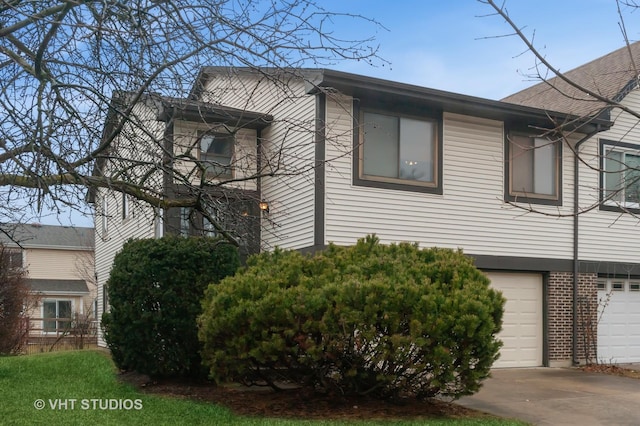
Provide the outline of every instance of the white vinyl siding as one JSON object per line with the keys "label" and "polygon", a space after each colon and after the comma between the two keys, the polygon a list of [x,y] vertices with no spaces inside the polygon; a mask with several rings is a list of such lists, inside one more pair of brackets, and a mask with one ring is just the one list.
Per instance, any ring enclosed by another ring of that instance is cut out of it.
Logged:
{"label": "white vinyl siding", "polygon": [[[97,275],[98,285],[97,299],[98,303],[98,320],[103,314],[103,298],[104,286],[108,279],[115,256],[119,252],[126,241],[130,238],[136,239],[153,238],[155,233],[154,210],[151,206],[145,205],[135,200],[129,200],[129,207],[133,213],[129,219],[123,222],[119,215],[109,217],[109,233],[107,238],[103,239],[99,233],[96,234],[95,247],[96,264],[95,269]],[[122,194],[100,188],[97,195],[97,200],[102,200],[103,197],[108,197],[110,207],[117,211],[122,211]],[[104,345],[101,333],[99,333],[99,344]]]}
{"label": "white vinyl siding", "polygon": [[[97,292],[98,308],[97,319],[101,318],[103,311],[104,286],[108,279],[115,256],[129,238],[137,239],[154,237],[154,207],[129,198],[130,219],[122,222],[123,198],[121,193],[105,189],[98,189],[96,195],[95,206],[101,206],[105,197],[109,208],[106,226],[109,234],[103,236],[101,228],[96,226],[95,245],[95,257],[96,261],[95,270],[97,277],[98,288]],[[140,104],[134,110],[134,114],[138,119],[139,125],[144,127],[146,131],[142,132],[133,126],[128,125],[124,127],[122,134],[113,144],[119,148],[118,154],[125,158],[138,159],[142,165],[147,160],[148,164],[130,170],[130,176],[144,175],[148,170],[162,155],[159,147],[163,140],[164,123],[156,121],[156,112],[147,106]],[[151,186],[156,185],[158,189],[162,188],[162,172],[155,172],[146,183]],[[98,344],[105,345],[101,331],[98,335]],[[106,173],[108,177],[109,167],[119,167],[108,163]]]}
{"label": "white vinyl siding", "polygon": [[[359,187],[351,185],[352,167],[351,158],[343,154],[352,144],[351,133],[346,131],[352,120],[348,104],[332,102],[327,103],[328,129],[335,143],[327,144],[327,158],[333,158],[326,172],[326,232],[325,243],[350,244],[367,234],[374,233],[384,242],[405,241],[418,242],[423,246],[462,248],[469,254],[557,258],[570,258],[572,251],[572,222],[570,217],[558,218],[554,214],[571,214],[571,201],[565,201],[562,206],[535,206],[539,210],[553,215],[529,214],[504,203],[504,134],[502,122],[446,113],[443,118],[444,145],[443,194],[439,195],[405,191]],[[563,174],[571,177],[573,165],[571,161],[563,159]],[[566,179],[565,192],[571,193],[572,180]]]}
{"label": "white vinyl siding", "polygon": [[261,76],[240,71],[230,76],[216,75],[207,84],[204,99],[230,107],[240,108],[272,115],[275,119],[262,133],[262,159],[263,174],[267,175],[262,180],[262,199],[269,203],[269,213],[263,213],[262,230],[262,249],[270,249],[276,246],[289,249],[298,249],[312,246],[314,242],[314,172],[313,168],[315,157],[315,96],[305,94],[303,81],[299,79],[289,79],[285,93],[282,84],[276,84]]}
{"label": "white vinyl siding", "polygon": [[[634,143],[640,142],[640,129],[638,125],[638,119],[618,110],[614,109],[611,113],[611,119],[616,122],[610,130],[598,134],[583,145],[580,153],[581,159],[588,164],[580,164],[580,210],[585,212],[580,215],[579,240],[580,238],[579,257],[582,261],[607,261],[633,264],[637,264],[640,251],[640,239],[635,237],[640,230],[637,215],[626,213],[602,210],[597,207],[602,189],[600,183],[600,140]],[[622,100],[623,104],[634,110],[640,110],[640,91],[636,88]],[[610,270],[605,272],[627,274],[625,270]]]}

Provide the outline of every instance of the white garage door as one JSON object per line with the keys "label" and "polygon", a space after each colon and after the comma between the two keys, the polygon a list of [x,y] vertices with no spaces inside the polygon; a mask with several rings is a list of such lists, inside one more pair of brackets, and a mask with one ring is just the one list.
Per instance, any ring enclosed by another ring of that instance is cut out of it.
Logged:
{"label": "white garage door", "polygon": [[543,327],[542,278],[541,274],[507,273],[490,272],[486,274],[490,278],[492,287],[501,291],[506,299],[505,311],[503,318],[503,328],[498,337],[503,343],[498,361],[493,366],[497,368],[512,367],[533,367],[542,365],[543,341]]}
{"label": "white garage door", "polygon": [[610,296],[606,307],[600,302],[599,311],[601,315],[598,325],[598,359],[603,362],[620,363],[640,362],[640,280],[609,279],[598,281],[598,299],[604,301]]}

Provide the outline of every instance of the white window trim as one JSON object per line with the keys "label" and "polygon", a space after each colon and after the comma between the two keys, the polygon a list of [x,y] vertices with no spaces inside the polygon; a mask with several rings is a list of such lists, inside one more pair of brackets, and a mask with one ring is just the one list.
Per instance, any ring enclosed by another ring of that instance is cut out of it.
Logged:
{"label": "white window trim", "polygon": [[[609,198],[606,193],[607,192],[606,183],[606,174],[608,173],[604,165],[609,151],[612,151],[622,153],[631,153],[640,157],[640,147],[634,147],[618,145],[611,143],[603,142],[603,149],[602,156],[603,158],[601,174],[603,174],[601,191],[602,195],[602,201],[604,205],[614,207],[619,207],[633,209],[640,209],[640,202],[630,202],[624,201],[620,202]],[[619,191],[622,191],[623,199],[625,198],[625,194],[626,186]]]}
{"label": "white window trim", "polygon": [[[74,301],[71,299],[62,299],[46,298],[48,299],[43,299],[41,305],[42,333],[49,335],[49,334],[56,335],[59,333],[58,327],[59,309],[59,302],[69,302],[71,309],[71,318],[73,318],[74,308]],[[50,318],[45,319],[44,305],[48,302],[55,302],[56,306],[56,318]],[[45,322],[50,321],[56,321],[56,326],[54,331],[49,331],[45,330]]]}

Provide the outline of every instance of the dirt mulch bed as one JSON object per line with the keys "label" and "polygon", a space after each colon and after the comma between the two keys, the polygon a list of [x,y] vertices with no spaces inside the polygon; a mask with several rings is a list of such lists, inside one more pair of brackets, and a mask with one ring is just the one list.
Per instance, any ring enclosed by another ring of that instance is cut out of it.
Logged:
{"label": "dirt mulch bed", "polygon": [[591,364],[580,367],[581,370],[589,372],[595,372],[600,373],[640,379],[640,370],[636,370],[631,366],[620,366],[608,364]]}
{"label": "dirt mulch bed", "polygon": [[404,399],[400,401],[385,401],[363,397],[348,397],[332,395],[320,395],[309,390],[299,389],[289,389],[277,392],[269,388],[255,387],[216,386],[212,384],[190,383],[175,381],[150,381],[148,377],[135,373],[122,373],[119,377],[121,381],[129,383],[146,393],[210,402],[227,407],[238,415],[254,417],[334,420],[379,419],[385,420],[400,419],[469,418],[496,418],[490,415],[463,407],[455,404],[437,400],[421,401],[413,399]]}

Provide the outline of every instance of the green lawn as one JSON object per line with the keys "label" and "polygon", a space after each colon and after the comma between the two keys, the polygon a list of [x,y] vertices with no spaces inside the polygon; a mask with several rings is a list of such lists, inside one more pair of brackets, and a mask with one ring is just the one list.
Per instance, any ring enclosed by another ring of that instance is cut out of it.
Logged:
{"label": "green lawn", "polygon": [[[117,382],[114,364],[105,353],[94,351],[76,351],[51,353],[14,357],[0,357],[0,389],[2,396],[0,407],[0,423],[16,425],[50,425],[54,424],[77,425],[224,425],[228,424],[249,425],[329,425],[337,422],[245,418],[234,415],[226,409],[212,404],[154,396],[141,393],[131,386]],[[431,424],[436,425],[523,425],[515,422],[481,419],[453,420],[398,422],[399,425]],[[383,424],[388,422],[357,422],[361,425]]]}

